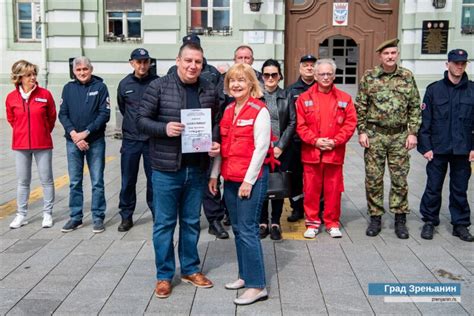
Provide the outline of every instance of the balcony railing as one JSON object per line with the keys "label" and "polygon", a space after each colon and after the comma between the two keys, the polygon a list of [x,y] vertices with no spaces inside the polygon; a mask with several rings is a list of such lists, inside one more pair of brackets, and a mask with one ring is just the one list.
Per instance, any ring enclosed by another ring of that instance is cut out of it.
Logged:
{"label": "balcony railing", "polygon": [[231,36],[232,34],[232,28],[229,26],[224,26],[220,29],[214,29],[211,27],[204,27],[196,26],[194,27],[188,27],[188,34],[194,34],[202,36],[212,36],[216,35],[223,36]]}

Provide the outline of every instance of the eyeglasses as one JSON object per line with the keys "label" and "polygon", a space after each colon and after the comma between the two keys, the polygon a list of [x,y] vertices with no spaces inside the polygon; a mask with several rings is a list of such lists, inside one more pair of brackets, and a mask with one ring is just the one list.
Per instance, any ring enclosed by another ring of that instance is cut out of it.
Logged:
{"label": "eyeglasses", "polygon": [[327,77],[331,77],[335,74],[333,73],[317,73],[317,76],[322,78]]}
{"label": "eyeglasses", "polygon": [[265,79],[269,79],[271,76],[274,80],[278,79],[279,73],[263,73],[263,78]]}

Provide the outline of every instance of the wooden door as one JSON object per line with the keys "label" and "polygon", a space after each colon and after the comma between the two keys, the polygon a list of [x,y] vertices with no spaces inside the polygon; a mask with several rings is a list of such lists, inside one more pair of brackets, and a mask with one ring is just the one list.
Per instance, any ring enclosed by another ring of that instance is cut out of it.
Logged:
{"label": "wooden door", "polygon": [[298,69],[300,56],[310,53],[319,58],[320,47],[328,39],[340,36],[352,39],[356,43],[358,50],[357,73],[360,77],[365,70],[378,64],[378,57],[375,50],[378,45],[388,39],[397,37],[398,29],[399,0],[350,0],[348,9],[348,26],[333,26],[333,3],[344,1],[330,0],[286,0],[285,59],[285,72],[286,84],[292,84],[299,76]]}

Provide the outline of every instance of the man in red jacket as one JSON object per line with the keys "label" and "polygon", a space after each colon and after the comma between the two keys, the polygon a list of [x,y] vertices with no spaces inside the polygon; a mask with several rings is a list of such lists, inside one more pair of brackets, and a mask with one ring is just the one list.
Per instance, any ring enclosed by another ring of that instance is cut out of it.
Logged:
{"label": "man in red jacket", "polygon": [[357,123],[356,111],[351,98],[348,94],[336,88],[333,83],[337,66],[332,59],[321,59],[316,62],[315,69],[315,78],[317,82],[307,91],[300,95],[296,103],[297,113],[297,132],[302,141],[303,183],[303,189],[305,197],[304,204],[306,218],[305,222],[307,229],[303,237],[313,239],[319,231],[321,221],[319,217],[319,204],[321,191],[323,187],[325,200],[323,217],[327,232],[334,238],[340,238],[342,235],[339,228],[339,223],[341,203],[341,195],[343,191],[343,165],[345,153],[345,146],[353,134]]}

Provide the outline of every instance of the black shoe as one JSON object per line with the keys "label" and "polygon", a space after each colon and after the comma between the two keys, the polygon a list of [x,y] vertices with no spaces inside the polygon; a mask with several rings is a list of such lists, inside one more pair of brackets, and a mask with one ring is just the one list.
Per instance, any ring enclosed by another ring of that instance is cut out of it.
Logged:
{"label": "black shoe", "polygon": [[290,222],[297,222],[299,220],[304,218],[304,212],[299,210],[297,211],[293,210],[290,216],[288,216],[287,221]]}
{"label": "black shoe", "polygon": [[408,239],[409,237],[408,229],[406,226],[406,214],[395,214],[395,232],[396,236],[400,239]]}
{"label": "black shoe", "polygon": [[273,240],[281,240],[282,238],[281,230],[280,226],[271,226],[270,231],[270,238]]}
{"label": "black shoe", "polygon": [[92,232],[95,233],[101,233],[105,231],[105,226],[102,220],[99,220],[93,224],[93,227]]}
{"label": "black shoe", "polygon": [[208,230],[209,234],[215,235],[217,239],[225,239],[229,238],[229,234],[227,232],[223,227],[220,221],[219,220],[215,220],[209,224],[209,228]]}
{"label": "black shoe", "polygon": [[462,225],[455,225],[453,228],[453,236],[459,237],[461,240],[469,242],[473,242],[474,240],[474,236],[472,236],[467,227]]}
{"label": "black shoe", "polygon": [[266,238],[269,234],[269,230],[268,226],[260,225],[259,228],[259,233],[260,239],[262,239]]}
{"label": "black shoe", "polygon": [[431,222],[425,222],[422,229],[421,234],[420,233],[421,238],[429,240],[433,239],[434,229],[434,224]]}
{"label": "black shoe", "polygon": [[61,231],[65,233],[70,232],[79,228],[82,227],[83,223],[81,219],[81,221],[75,221],[71,219],[62,227]]}
{"label": "black shoe", "polygon": [[120,232],[124,232],[128,231],[132,228],[134,224],[132,219],[122,219],[121,223],[118,227],[118,231]]}
{"label": "black shoe", "polygon": [[366,231],[366,235],[369,236],[374,237],[378,235],[380,233],[381,229],[381,216],[371,216],[369,225]]}
{"label": "black shoe", "polygon": [[225,216],[222,222],[225,226],[231,226],[231,224],[230,217],[226,215]]}

